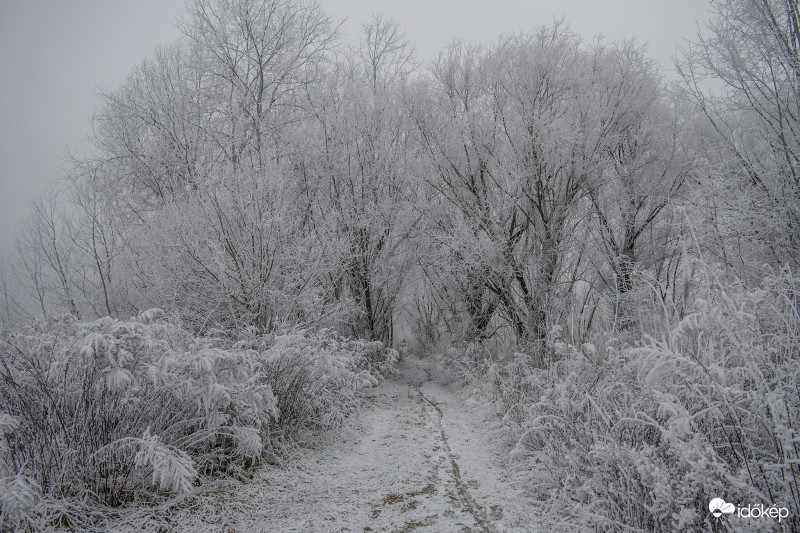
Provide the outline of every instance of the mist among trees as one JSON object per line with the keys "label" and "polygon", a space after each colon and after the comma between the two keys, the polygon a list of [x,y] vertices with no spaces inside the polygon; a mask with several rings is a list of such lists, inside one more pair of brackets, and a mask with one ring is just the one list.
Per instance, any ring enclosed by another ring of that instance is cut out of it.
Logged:
{"label": "mist among trees", "polygon": [[[357,409],[358,390],[380,383],[403,345],[422,357],[434,357],[482,395],[508,427],[514,468],[529,471],[531,507],[558,530],[644,531],[724,531],[706,508],[711,497],[789,507],[793,517],[780,526],[800,531],[800,97],[800,9],[796,0],[712,0],[713,19],[692,44],[677,52],[678,79],[668,80],[640,42],[582,41],[562,20],[487,46],[454,40],[430,62],[420,62],[399,24],[382,15],[364,23],[358,48],[345,47],[333,20],[317,3],[295,0],[191,0],[180,24],[182,39],[159,47],[119,87],[105,92],[90,125],[92,153],[72,160],[60,186],[31,204],[12,262],[1,272],[0,475],[17,490],[0,489],[0,528],[35,527],[42,515],[67,527],[89,527],[94,506],[123,506],[190,490],[196,478],[219,470],[234,476],[277,458],[299,428],[332,428]],[[716,80],[723,90],[711,93],[706,80]]]}

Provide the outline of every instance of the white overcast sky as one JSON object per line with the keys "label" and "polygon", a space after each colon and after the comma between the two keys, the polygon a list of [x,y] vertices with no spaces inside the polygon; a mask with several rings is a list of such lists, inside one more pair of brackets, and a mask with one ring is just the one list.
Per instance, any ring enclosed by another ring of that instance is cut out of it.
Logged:
{"label": "white overcast sky", "polygon": [[[0,0],[0,259],[9,256],[15,230],[30,198],[56,182],[66,148],[80,151],[89,130],[88,118],[97,104],[96,87],[113,88],[120,84],[134,65],[149,55],[156,44],[173,40],[179,35],[173,21],[183,12],[184,0]],[[572,29],[588,41],[600,34],[611,40],[636,37],[649,43],[652,55],[668,68],[676,46],[696,34],[697,23],[707,19],[707,0],[493,0],[489,1],[449,0],[321,0],[322,7],[337,20],[347,19],[343,27],[344,34],[356,39],[361,22],[370,20],[372,12],[379,12],[403,24],[422,61],[431,57],[454,38],[490,45],[502,34],[530,31],[563,15]]]}

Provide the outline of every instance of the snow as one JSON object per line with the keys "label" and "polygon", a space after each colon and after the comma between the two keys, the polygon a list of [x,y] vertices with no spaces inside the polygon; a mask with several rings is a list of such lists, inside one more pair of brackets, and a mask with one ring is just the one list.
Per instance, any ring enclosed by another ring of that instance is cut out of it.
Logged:
{"label": "snow", "polygon": [[362,413],[349,419],[343,429],[308,440],[314,444],[300,445],[282,466],[267,466],[246,482],[222,481],[204,485],[174,508],[141,513],[115,525],[114,529],[132,531],[167,530],[177,532],[214,531],[291,531],[338,532],[393,531],[444,532],[452,531],[513,532],[531,531],[526,525],[534,521],[526,511],[525,499],[503,459],[508,453],[492,434],[497,426],[486,405],[471,399],[429,360],[405,359],[398,372],[368,394]]}

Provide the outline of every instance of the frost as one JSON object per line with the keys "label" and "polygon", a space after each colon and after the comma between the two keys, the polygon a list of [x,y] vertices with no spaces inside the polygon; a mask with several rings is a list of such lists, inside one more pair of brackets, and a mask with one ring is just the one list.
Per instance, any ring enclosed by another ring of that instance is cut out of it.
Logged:
{"label": "frost", "polygon": [[0,477],[0,527],[8,525],[19,526],[32,512],[36,503],[40,496],[40,488],[35,481],[25,476],[19,475],[9,477]]}
{"label": "frost", "polygon": [[263,443],[259,434],[258,431],[253,428],[243,427],[234,428],[234,438],[235,438],[238,451],[245,457],[257,457],[263,449]]}
{"label": "frost", "polygon": [[0,434],[10,433],[17,429],[20,424],[20,420],[16,417],[9,415],[9,414],[0,412]]}
{"label": "frost", "polygon": [[150,435],[148,428],[143,435],[140,442],[140,450],[135,457],[135,468],[151,467],[152,471],[152,483],[166,489],[179,493],[189,492],[192,487],[192,483],[197,476],[192,460],[183,452],[173,447],[165,446],[158,436]]}

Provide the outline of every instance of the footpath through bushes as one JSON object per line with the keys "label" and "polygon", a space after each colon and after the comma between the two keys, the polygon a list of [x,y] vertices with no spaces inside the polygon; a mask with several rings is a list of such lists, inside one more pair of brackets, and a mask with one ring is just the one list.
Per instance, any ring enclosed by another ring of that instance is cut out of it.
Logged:
{"label": "footpath through bushes", "polygon": [[279,461],[280,452],[301,431],[321,431],[339,426],[347,415],[358,408],[362,391],[379,383],[397,360],[397,353],[380,343],[344,339],[330,331],[289,330],[272,336],[252,336],[234,341],[223,337],[197,337],[164,319],[162,311],[150,310],[126,321],[105,318],[92,322],[80,322],[69,316],[5,335],[0,346],[0,530],[56,528],[79,529],[100,527],[109,510],[123,505],[153,504],[169,496],[188,492],[206,476],[228,475],[242,478],[259,463]]}

